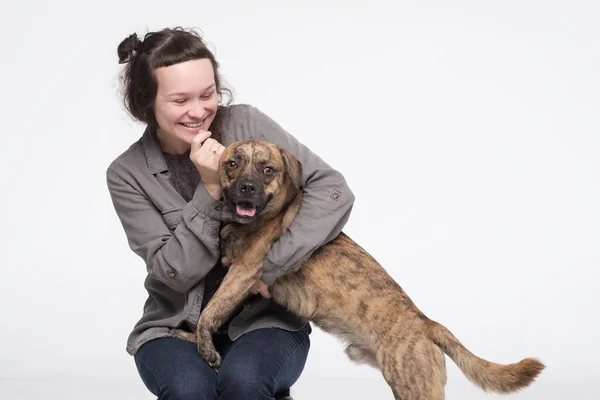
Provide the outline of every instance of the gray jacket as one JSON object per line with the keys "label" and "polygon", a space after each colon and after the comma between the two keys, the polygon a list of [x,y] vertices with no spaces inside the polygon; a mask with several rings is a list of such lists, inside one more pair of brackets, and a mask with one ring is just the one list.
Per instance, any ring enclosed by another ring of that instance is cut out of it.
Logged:
{"label": "gray jacket", "polygon": [[[111,163],[107,170],[107,183],[114,207],[125,232],[130,248],[144,260],[148,274],[145,280],[148,297],[143,308],[143,314],[128,338],[127,352],[133,355],[146,341],[166,336],[170,328],[177,327],[195,328],[201,311],[205,276],[217,264],[220,257],[219,240],[220,224],[228,211],[223,203],[212,198],[200,183],[191,200],[187,203],[169,182],[169,171],[153,130],[147,128],[142,137]],[[265,259],[263,281],[271,285],[279,276],[297,270],[313,251],[339,234],[349,217],[354,200],[354,196],[342,175],[333,169],[258,109],[245,105],[220,107],[211,129],[225,146],[237,140],[258,139],[274,143],[290,151],[303,165],[303,183],[304,199],[299,213],[287,232],[275,243]],[[262,327],[277,327],[296,331],[307,323],[269,300],[255,295],[232,320],[228,328],[229,337],[234,340],[243,333]]]}

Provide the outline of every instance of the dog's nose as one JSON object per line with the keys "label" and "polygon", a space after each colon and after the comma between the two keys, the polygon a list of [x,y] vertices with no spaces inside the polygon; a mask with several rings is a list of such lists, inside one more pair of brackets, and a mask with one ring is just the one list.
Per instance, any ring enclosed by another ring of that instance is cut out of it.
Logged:
{"label": "dog's nose", "polygon": [[247,181],[248,182],[243,182],[240,186],[240,191],[245,194],[252,194],[256,192],[256,186],[254,183]]}

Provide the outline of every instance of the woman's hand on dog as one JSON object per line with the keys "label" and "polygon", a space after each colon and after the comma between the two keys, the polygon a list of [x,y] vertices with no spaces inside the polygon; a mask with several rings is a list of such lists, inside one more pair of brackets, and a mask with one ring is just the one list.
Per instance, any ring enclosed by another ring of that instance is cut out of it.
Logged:
{"label": "woman's hand on dog", "polygon": [[[266,285],[263,281],[259,279],[252,286],[249,291],[254,294],[261,294],[265,298],[271,298],[268,285]],[[236,265],[232,265],[232,261],[227,257],[223,257],[221,261],[223,265],[230,268],[234,268]]]}
{"label": "woman's hand on dog", "polygon": [[271,297],[268,286],[261,280],[257,280],[251,288],[250,291],[251,293],[256,294],[260,293],[264,298],[271,298]]}

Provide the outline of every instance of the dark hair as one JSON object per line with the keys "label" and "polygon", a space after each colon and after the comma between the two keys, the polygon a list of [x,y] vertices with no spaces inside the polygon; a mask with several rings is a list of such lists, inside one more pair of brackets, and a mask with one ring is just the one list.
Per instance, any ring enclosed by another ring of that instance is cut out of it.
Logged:
{"label": "dark hair", "polygon": [[209,59],[213,67],[216,87],[220,100],[227,94],[229,104],[234,98],[231,90],[223,86],[223,81],[218,71],[219,65],[211,51],[207,47],[200,35],[192,29],[184,29],[180,27],[168,28],[159,31],[146,33],[143,41],[139,40],[137,34],[133,33],[119,44],[117,51],[119,58],[119,64],[126,64],[121,77],[124,105],[128,112],[136,119],[150,125],[157,125],[153,109],[158,87],[154,71],[158,68],[193,60],[202,59]]}

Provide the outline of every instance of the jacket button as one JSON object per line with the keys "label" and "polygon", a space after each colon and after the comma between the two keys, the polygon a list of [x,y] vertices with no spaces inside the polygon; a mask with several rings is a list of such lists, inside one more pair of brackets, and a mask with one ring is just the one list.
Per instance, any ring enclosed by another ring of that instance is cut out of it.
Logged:
{"label": "jacket button", "polygon": [[213,231],[213,235],[214,237],[218,237],[219,235],[219,228],[215,228]]}
{"label": "jacket button", "polygon": [[174,269],[170,269],[168,272],[168,276],[172,279],[175,279],[177,277],[177,273]]}

